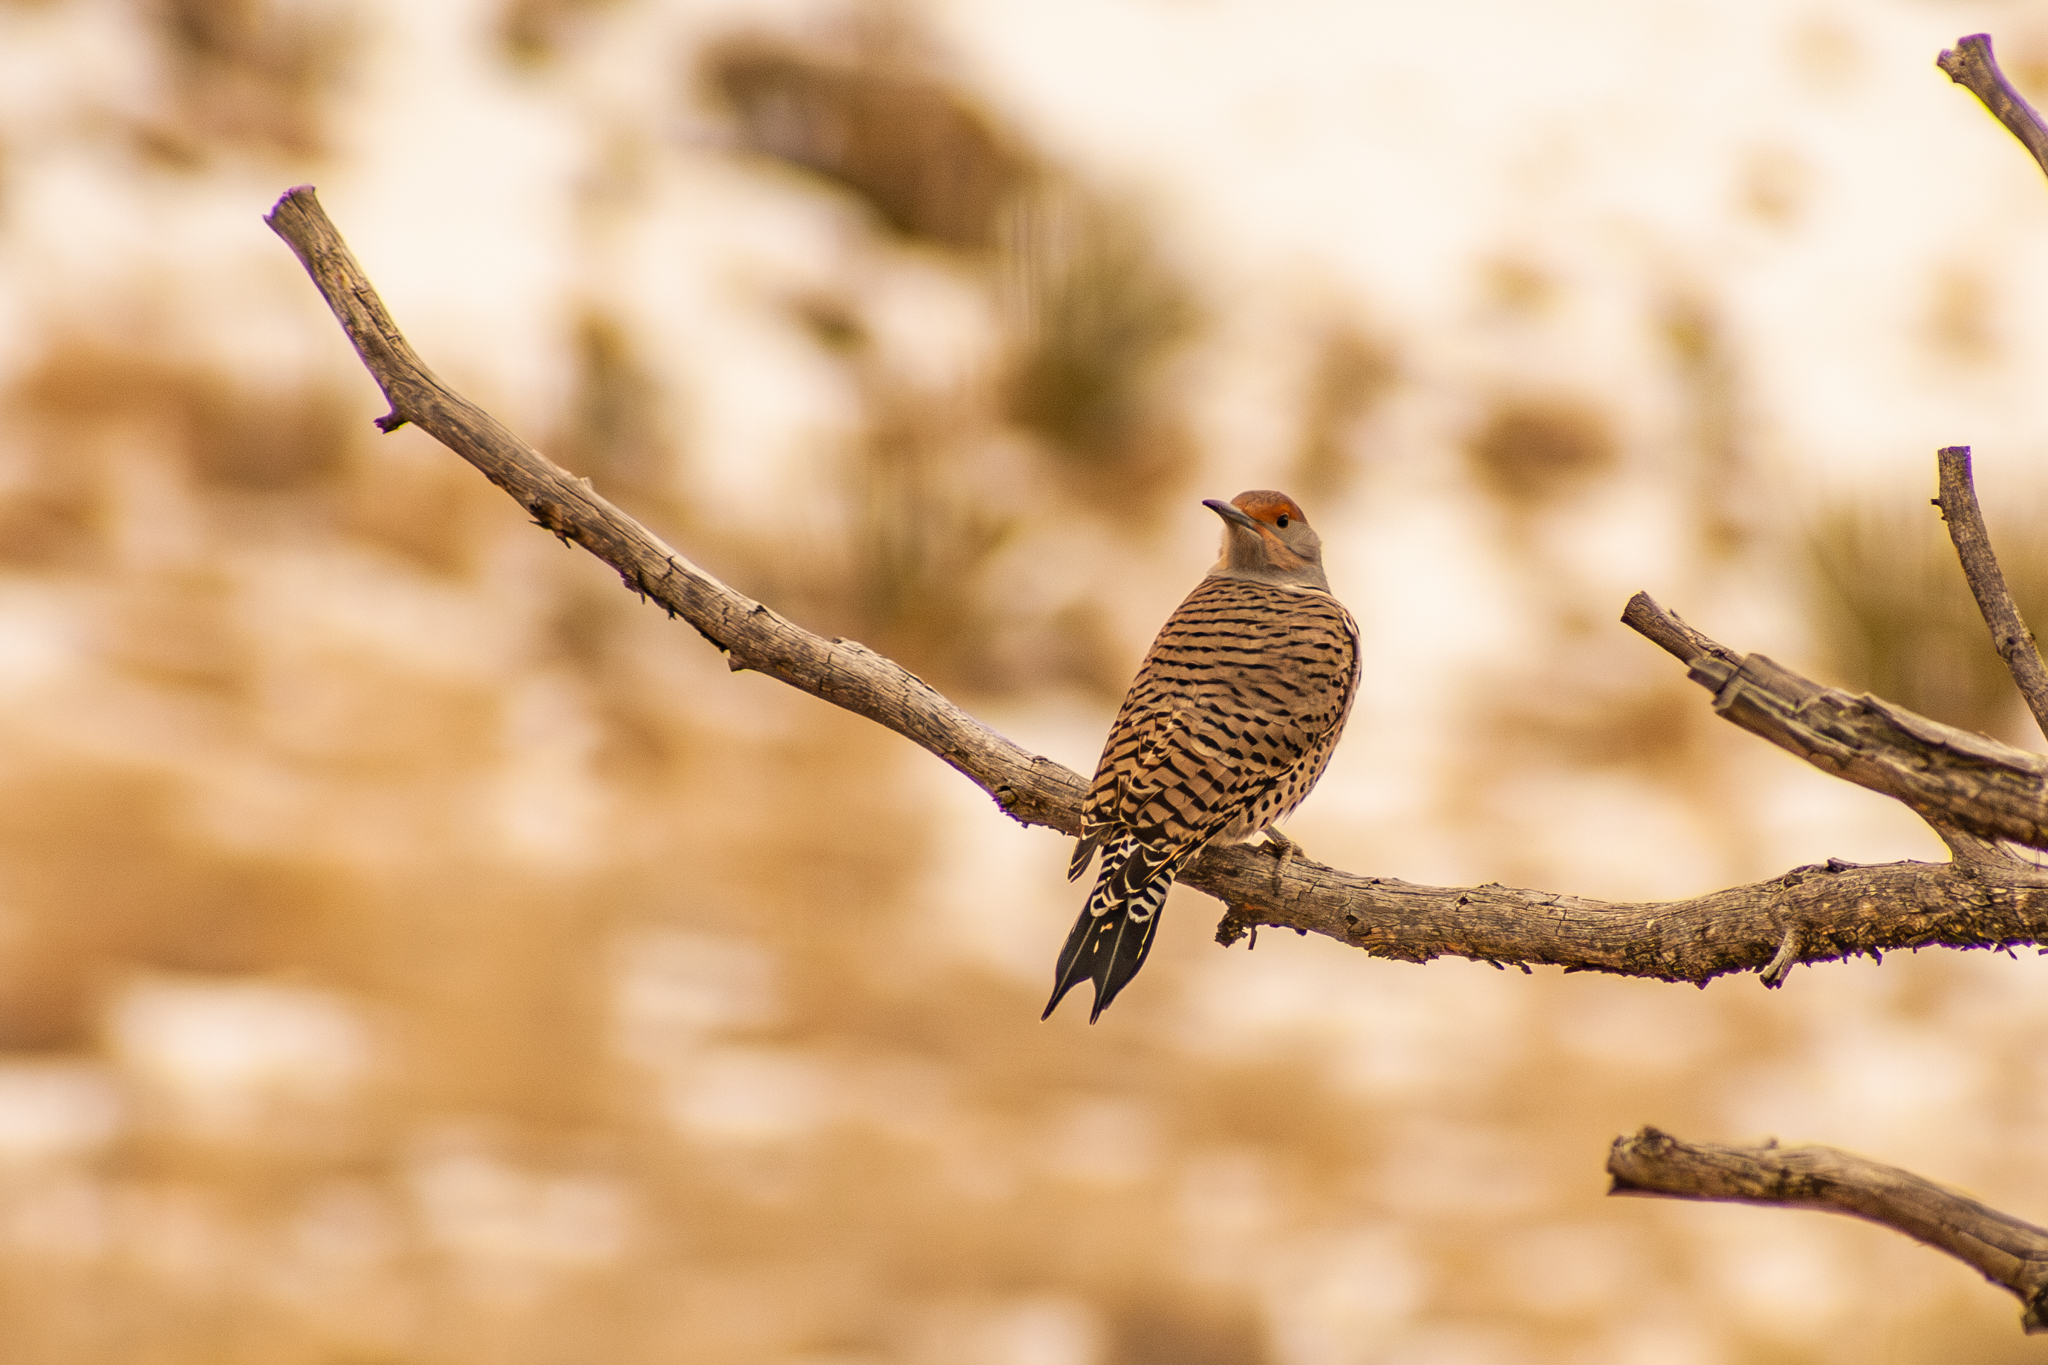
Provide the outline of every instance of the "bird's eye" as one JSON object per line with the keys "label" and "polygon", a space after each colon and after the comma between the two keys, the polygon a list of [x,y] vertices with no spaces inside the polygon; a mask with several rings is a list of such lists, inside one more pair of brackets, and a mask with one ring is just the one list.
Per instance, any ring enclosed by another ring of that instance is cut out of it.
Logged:
{"label": "bird's eye", "polygon": [[1289,517],[1283,513],[1276,519],[1276,526],[1280,529],[1286,529],[1289,524]]}

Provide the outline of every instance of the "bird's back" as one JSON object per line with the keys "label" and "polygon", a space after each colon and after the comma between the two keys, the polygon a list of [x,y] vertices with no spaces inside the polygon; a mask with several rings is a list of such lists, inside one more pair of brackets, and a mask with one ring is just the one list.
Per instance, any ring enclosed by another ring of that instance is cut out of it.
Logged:
{"label": "bird's back", "polygon": [[1129,836],[1159,852],[1191,852],[1208,841],[1245,839],[1285,816],[1305,797],[1325,767],[1355,697],[1358,674],[1357,629],[1348,613],[1327,591],[1211,576],[1201,582],[1161,628],[1112,727],[1084,808],[1084,836],[1077,864],[1102,843]]}
{"label": "bird's back", "polygon": [[1328,591],[1319,538],[1294,500],[1274,490],[1251,490],[1228,502],[1204,500],[1225,524],[1219,560],[1161,628],[1112,726],[1084,807],[1083,832],[1069,867],[1077,878],[1099,850],[1103,859],[1093,888],[1062,949],[1045,1018],[1082,979],[1095,984],[1091,1023],[1137,973],[1150,951],[1169,889],[1183,867],[1211,842],[1247,840],[1284,818],[1309,793],[1328,762],[1350,710],[1359,679],[1358,632],[1349,615]]}

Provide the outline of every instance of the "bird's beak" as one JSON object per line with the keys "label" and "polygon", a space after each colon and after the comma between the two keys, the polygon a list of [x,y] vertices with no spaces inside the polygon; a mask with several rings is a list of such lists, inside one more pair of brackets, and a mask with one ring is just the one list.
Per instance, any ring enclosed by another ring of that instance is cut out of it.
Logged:
{"label": "bird's beak", "polygon": [[1226,523],[1230,523],[1251,531],[1256,535],[1261,529],[1261,524],[1237,507],[1223,500],[1204,500],[1203,505],[1219,515]]}

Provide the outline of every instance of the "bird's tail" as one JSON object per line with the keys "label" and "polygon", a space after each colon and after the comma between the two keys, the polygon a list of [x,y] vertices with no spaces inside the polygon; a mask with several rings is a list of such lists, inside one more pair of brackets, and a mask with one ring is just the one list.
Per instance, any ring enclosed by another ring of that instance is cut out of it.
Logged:
{"label": "bird's tail", "polygon": [[1060,954],[1056,971],[1056,987],[1041,1019],[1048,1018],[1067,992],[1084,980],[1092,980],[1096,991],[1090,1018],[1092,1024],[1138,971],[1149,953],[1164,903],[1179,867],[1152,859],[1136,839],[1126,839],[1106,851],[1097,881]]}

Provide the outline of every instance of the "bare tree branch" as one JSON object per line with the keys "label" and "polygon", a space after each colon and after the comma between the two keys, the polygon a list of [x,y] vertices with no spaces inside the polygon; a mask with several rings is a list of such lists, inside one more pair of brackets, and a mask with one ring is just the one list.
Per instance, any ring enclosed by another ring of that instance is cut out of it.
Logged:
{"label": "bare tree branch", "polygon": [[[1419,962],[1443,955],[1691,981],[1753,968],[1773,987],[1798,963],[1926,945],[2003,948],[2048,939],[2048,874],[2002,851],[1999,840],[2048,848],[2048,759],[1932,721],[1877,698],[1827,689],[1759,655],[1739,656],[1637,593],[1622,620],[1686,664],[1689,676],[1713,693],[1715,712],[1827,772],[1904,802],[1942,835],[1954,861],[1861,866],[1830,859],[1768,881],[1668,903],[1620,904],[1500,886],[1437,888],[1356,874],[1238,846],[1210,848],[1180,880],[1227,903],[1217,939],[1226,944],[1263,925],[1320,933],[1382,957]],[[898,665],[854,642],[819,638],[716,580],[434,377],[411,350],[311,191],[290,190],[265,219],[298,255],[391,405],[382,430],[412,421],[473,463],[562,541],[582,546],[726,653],[731,668],[757,670],[897,731],[977,782],[1013,819],[1078,833],[1082,777],[997,735]],[[1741,1148],[1684,1144],[1648,1127],[1613,1144],[1610,1193],[1812,1206],[1877,1221],[1959,1258],[2022,1299],[2027,1332],[2048,1331],[2048,1233],[1906,1172],[1828,1148]],[[2047,734],[2048,673],[2008,593],[1985,535],[1963,446],[1941,451],[1941,507],[1994,642]],[[1942,69],[1972,90],[2048,170],[2048,128],[1998,71],[1986,35],[1972,35],[1939,57]]]}
{"label": "bare tree branch", "polygon": [[1956,49],[1943,49],[1936,63],[1956,83],[1968,88],[2024,145],[2044,171],[2048,174],[2048,126],[2000,70],[1993,55],[1990,34],[1972,34],[1959,39]]}
{"label": "bare tree branch", "polygon": [[2028,1333],[2048,1332],[2048,1230],[2017,1219],[1906,1171],[1825,1146],[1743,1148],[1682,1142],[1650,1126],[1632,1136],[1616,1138],[1607,1165],[1613,1194],[1810,1207],[1859,1217],[1894,1229],[1960,1260],[2018,1296],[2025,1309],[2021,1324]]}
{"label": "bare tree branch", "polygon": [[[1500,886],[1438,888],[1358,875],[1244,846],[1211,847],[1179,880],[1227,902],[1218,940],[1229,944],[1258,924],[1325,934],[1378,956],[1418,962],[1445,955],[1699,982],[1736,971],[1766,969],[1774,985],[1793,964],[1922,945],[1998,947],[2048,938],[2048,876],[1977,841],[1960,844],[1980,856],[1948,864],[1812,865],[1754,885],[1668,903],[1620,904]],[[522,504],[538,524],[611,565],[630,588],[686,620],[726,654],[732,667],[757,670],[900,733],[971,778],[1020,822],[1079,831],[1081,776],[993,732],[895,663],[854,642],[816,637],[712,577],[432,376],[407,344],[308,186],[285,194],[266,220],[297,253],[392,406],[381,428],[414,422],[468,460]],[[2040,791],[2048,760],[1949,729],[1871,698],[1850,699],[1715,643],[1643,598],[1631,604],[1631,624],[1690,664],[1694,677],[1716,688],[1722,713],[1827,767],[1836,753],[1848,755],[1838,771],[1985,838],[2039,839],[2048,814]]]}
{"label": "bare tree branch", "polygon": [[1622,622],[1681,661],[1689,664],[1696,659],[1710,658],[1730,667],[1740,666],[1741,657],[1688,624],[1675,613],[1661,607],[1645,593],[1638,593],[1626,604],[1621,618]]}
{"label": "bare tree branch", "polygon": [[1740,658],[1666,612],[1644,593],[1635,595],[1621,619],[1688,664],[1688,677],[1714,693],[1716,713],[1835,776],[1898,799],[1935,825],[1951,824],[1987,840],[2006,840],[2031,847],[2048,847],[2048,757],[1937,722],[1868,694],[1853,696],[1806,679],[1759,654]]}
{"label": "bare tree branch", "polygon": [[265,221],[297,254],[391,406],[377,425],[387,433],[410,421],[471,463],[524,507],[538,525],[585,549],[618,572],[628,588],[687,621],[725,654],[731,668],[761,672],[905,735],[973,780],[1017,820],[1079,834],[1083,779],[1062,765],[1030,753],[983,725],[908,671],[856,642],[816,637],[709,575],[595,492],[589,481],[569,474],[432,374],[411,349],[309,185],[287,191]]}
{"label": "bare tree branch", "polygon": [[1416,962],[1452,955],[1508,966],[1547,965],[1700,984],[1731,972],[1772,970],[1765,984],[1779,984],[1793,965],[1923,946],[2004,948],[2048,939],[2048,876],[2001,854],[1995,862],[1852,864],[1836,860],[1796,868],[1770,880],[1670,902],[1616,903],[1492,884],[1468,888],[1440,888],[1351,874],[1293,858],[1282,871],[1207,867],[1201,889],[1225,899],[1230,908],[1218,930],[1218,941],[1230,944],[1254,927],[1272,926],[1322,934],[1381,957]]}
{"label": "bare tree branch", "polygon": [[2048,735],[2048,667],[2044,667],[2034,635],[2024,622],[1992,550],[1974,488],[1969,446],[1954,446],[1937,452],[1940,495],[1936,498],[1968,582],[1997,649],[2044,735]]}
{"label": "bare tree branch", "polygon": [[[1871,696],[1855,697],[1817,685],[1756,654],[1739,660],[1638,593],[1622,619],[1687,664],[1690,678],[1715,692],[1715,711],[1826,771],[1901,800],[1925,818],[1949,846],[1955,861],[1931,872],[1940,892],[1987,905],[2040,899],[2037,875],[2012,873],[2019,862],[1997,844],[2002,839],[2040,847],[2048,816],[2048,759],[1933,722]],[[1805,1206],[1854,1215],[1892,1228],[1961,1260],[2021,1299],[2025,1332],[2048,1332],[2048,1232],[1907,1172],[1827,1147],[1745,1148],[1683,1143],[1647,1126],[1615,1142],[1606,1168],[1614,1180],[1609,1193]],[[2044,733],[2048,735],[2048,672],[1997,567],[1975,495],[1968,447],[1939,451],[1940,506],[1965,573],[1997,648]],[[1968,88],[2015,134],[2048,173],[2048,128],[1996,67],[1988,35],[1978,34],[1941,53],[1939,67]],[[1808,950],[1811,921],[1788,921],[1782,948],[1762,974],[1768,986]]]}

